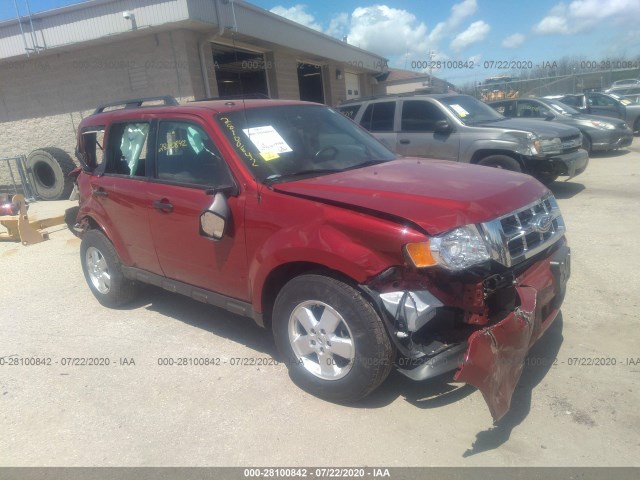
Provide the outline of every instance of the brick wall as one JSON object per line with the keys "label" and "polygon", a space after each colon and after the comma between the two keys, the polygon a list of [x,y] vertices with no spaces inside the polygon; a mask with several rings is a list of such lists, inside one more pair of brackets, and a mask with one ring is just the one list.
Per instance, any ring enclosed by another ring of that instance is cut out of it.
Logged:
{"label": "brick wall", "polygon": [[[6,65],[0,65],[0,157],[26,155],[34,149],[49,146],[61,147],[73,157],[76,128],[83,117],[89,115],[98,104],[121,99],[165,95],[173,95],[182,102],[204,93],[199,60],[197,35],[193,32],[178,30],[74,50],[63,53],[46,53]],[[8,176],[5,167],[0,167],[0,184],[6,184]]]}

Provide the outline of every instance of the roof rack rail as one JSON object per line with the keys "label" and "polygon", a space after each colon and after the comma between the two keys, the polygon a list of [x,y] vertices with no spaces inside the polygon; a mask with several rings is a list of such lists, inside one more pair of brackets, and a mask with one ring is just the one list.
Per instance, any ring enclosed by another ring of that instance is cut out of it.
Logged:
{"label": "roof rack rail", "polygon": [[165,106],[174,106],[179,105],[178,101],[172,96],[158,96],[156,97],[151,97],[132,99],[110,102],[106,104],[102,104],[95,109],[94,114],[102,113],[106,108],[118,106],[125,106],[122,108],[127,109],[138,108],[142,107],[142,104],[146,102],[157,101],[163,101]]}
{"label": "roof rack rail", "polygon": [[225,100],[262,99],[271,99],[271,97],[265,94],[261,93],[246,93],[248,94],[229,95],[214,97],[208,97],[199,99],[191,100],[187,103],[204,101],[221,100]]}
{"label": "roof rack rail", "polygon": [[346,104],[352,102],[357,102],[367,100],[381,99],[385,98],[398,97],[425,96],[438,95],[442,95],[447,92],[432,92],[418,91],[414,91],[410,92],[387,94],[378,94],[370,96],[362,97],[355,98],[343,101],[340,105]]}

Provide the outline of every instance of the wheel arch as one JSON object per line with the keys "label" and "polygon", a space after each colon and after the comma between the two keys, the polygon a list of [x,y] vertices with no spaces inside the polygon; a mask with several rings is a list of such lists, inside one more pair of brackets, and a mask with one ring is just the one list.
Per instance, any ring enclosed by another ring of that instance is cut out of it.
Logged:
{"label": "wheel arch", "polygon": [[93,229],[101,231],[112,244],[113,245],[120,260],[125,265],[132,265],[132,261],[123,245],[121,237],[117,234],[117,230],[109,228],[106,222],[101,221],[97,216],[87,214],[83,215],[81,210],[79,217],[79,221],[80,225],[83,230]]}
{"label": "wheel arch", "polygon": [[341,271],[331,268],[326,265],[318,263],[305,261],[294,261],[282,264],[271,270],[265,278],[260,291],[260,298],[258,302],[262,310],[263,327],[270,329],[272,326],[272,314],[274,305],[278,294],[287,282],[301,275],[308,274],[315,274],[324,275],[346,283],[357,289],[358,282],[353,278]]}
{"label": "wheel arch", "polygon": [[525,170],[525,166],[521,158],[521,156],[512,151],[508,150],[496,149],[481,149],[474,152],[469,163],[476,164],[482,159],[492,155],[504,155],[514,159],[519,163],[523,171]]}

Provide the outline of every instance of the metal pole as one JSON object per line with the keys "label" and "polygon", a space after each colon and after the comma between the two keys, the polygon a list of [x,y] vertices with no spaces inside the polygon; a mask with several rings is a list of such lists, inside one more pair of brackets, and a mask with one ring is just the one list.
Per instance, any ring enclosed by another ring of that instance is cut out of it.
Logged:
{"label": "metal pole", "polygon": [[29,4],[29,0],[25,0],[28,12],[30,25],[31,29],[31,34],[32,38],[33,46],[36,52],[39,53],[40,49],[39,45],[38,47],[37,39],[35,31],[32,20],[32,15]]}
{"label": "metal pole", "polygon": [[26,40],[23,28],[22,27],[22,23],[17,3],[17,0],[14,0],[14,5],[16,10],[17,18],[23,40],[25,51],[27,55],[28,58],[30,56],[29,51]]}

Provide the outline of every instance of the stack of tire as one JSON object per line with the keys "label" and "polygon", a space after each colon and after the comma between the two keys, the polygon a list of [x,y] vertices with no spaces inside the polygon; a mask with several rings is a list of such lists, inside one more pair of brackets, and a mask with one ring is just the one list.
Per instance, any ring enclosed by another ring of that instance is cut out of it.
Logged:
{"label": "stack of tire", "polygon": [[74,184],[72,179],[68,175],[76,166],[70,155],[63,150],[55,147],[47,147],[32,151],[27,158],[27,168],[31,173],[31,177],[38,197],[43,200],[53,200],[68,199],[73,189]]}

